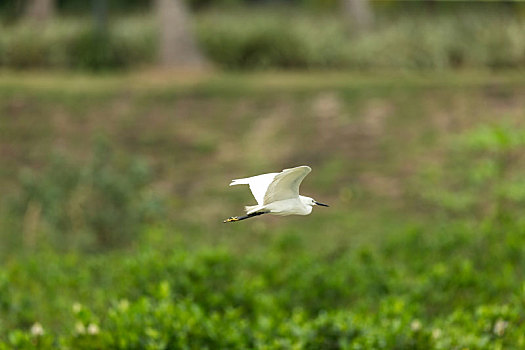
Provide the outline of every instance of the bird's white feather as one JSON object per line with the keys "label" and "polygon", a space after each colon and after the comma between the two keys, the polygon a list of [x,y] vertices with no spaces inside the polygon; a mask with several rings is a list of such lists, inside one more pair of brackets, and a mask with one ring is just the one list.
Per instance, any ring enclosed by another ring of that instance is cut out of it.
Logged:
{"label": "bird's white feather", "polygon": [[268,186],[263,199],[263,204],[268,204],[273,202],[291,199],[298,198],[300,185],[304,178],[311,172],[311,168],[308,166],[300,166],[293,168],[284,170],[276,175]]}
{"label": "bird's white feather", "polygon": [[279,173],[267,173],[269,174],[264,174],[246,178],[238,179],[234,179],[230,184],[230,186],[236,185],[245,184],[249,185],[251,191],[258,204],[259,205],[263,205],[264,201],[265,194],[267,191],[268,187]]}
{"label": "bird's white feather", "polygon": [[261,205],[255,205],[253,206],[245,206],[245,210],[247,214],[250,214],[258,211],[263,209],[265,208]]}

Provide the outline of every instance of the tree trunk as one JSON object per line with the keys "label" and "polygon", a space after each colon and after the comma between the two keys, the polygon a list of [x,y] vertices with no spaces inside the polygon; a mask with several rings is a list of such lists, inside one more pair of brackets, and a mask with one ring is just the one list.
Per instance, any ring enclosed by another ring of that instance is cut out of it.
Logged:
{"label": "tree trunk", "polygon": [[31,20],[36,22],[45,23],[51,19],[54,13],[54,0],[30,0],[27,5],[26,10],[26,17]]}
{"label": "tree trunk", "polygon": [[370,5],[368,0],[343,0],[343,11],[348,28],[353,31],[359,33],[365,32],[369,30],[373,26],[374,18]]}
{"label": "tree trunk", "polygon": [[103,33],[107,31],[108,25],[108,17],[107,0],[96,0],[94,1],[93,2],[93,15],[95,23],[95,26],[98,31]]}
{"label": "tree trunk", "polygon": [[157,11],[160,27],[160,41],[159,54],[160,64],[167,67],[188,68],[201,68],[205,65],[205,61],[198,47],[191,31],[191,23],[188,11],[184,4],[183,0],[157,0]]}

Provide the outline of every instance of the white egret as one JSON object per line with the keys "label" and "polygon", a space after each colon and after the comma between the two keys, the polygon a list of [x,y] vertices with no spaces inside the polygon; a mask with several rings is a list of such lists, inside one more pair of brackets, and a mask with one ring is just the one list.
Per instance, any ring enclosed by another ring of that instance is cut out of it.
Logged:
{"label": "white egret", "polygon": [[300,166],[290,169],[285,169],[279,173],[271,173],[245,178],[233,180],[229,186],[246,184],[249,185],[250,189],[258,204],[253,206],[246,206],[245,208],[247,215],[240,217],[234,216],[223,221],[226,222],[233,222],[243,220],[263,214],[270,214],[282,216],[293,215],[309,215],[312,211],[314,205],[324,206],[329,207],[326,204],[320,203],[309,197],[299,195],[299,188],[302,181],[311,170],[310,166]]}

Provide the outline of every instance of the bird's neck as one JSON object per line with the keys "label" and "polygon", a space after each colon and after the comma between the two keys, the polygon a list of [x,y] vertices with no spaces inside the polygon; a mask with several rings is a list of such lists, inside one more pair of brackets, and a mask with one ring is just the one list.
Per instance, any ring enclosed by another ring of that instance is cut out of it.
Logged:
{"label": "bird's neck", "polygon": [[308,205],[308,203],[310,203],[312,199],[310,197],[299,195],[299,198],[303,204]]}

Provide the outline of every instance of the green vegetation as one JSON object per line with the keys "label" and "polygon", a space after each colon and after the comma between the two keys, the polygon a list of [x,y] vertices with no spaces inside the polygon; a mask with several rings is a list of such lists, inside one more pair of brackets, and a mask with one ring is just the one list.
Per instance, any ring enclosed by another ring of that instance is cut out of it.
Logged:
{"label": "green vegetation", "polygon": [[[525,347],[525,221],[522,217],[525,137],[524,112],[525,79],[519,74],[398,75],[371,77],[347,74],[273,74],[159,77],[154,72],[123,76],[63,76],[5,74],[0,80],[0,151],[2,155],[0,223],[0,349],[201,349],[519,349]],[[222,224],[222,219],[239,213],[252,200],[246,188],[227,188],[230,178],[302,164],[310,164],[314,170],[302,185],[302,192],[330,204],[330,208],[317,208],[309,217],[259,218],[236,224]]]}
{"label": "green vegetation", "polygon": [[[499,7],[478,6],[476,11],[459,7],[453,11],[439,11],[429,13],[423,9],[416,11],[399,11],[400,15],[378,10],[377,26],[372,32],[356,37],[346,31],[341,15],[328,12],[314,13],[299,9],[277,8],[252,10],[243,9],[231,10],[210,9],[195,13],[195,31],[201,47],[216,66],[232,70],[284,68],[311,69],[341,68],[366,70],[444,70],[470,68],[508,69],[525,67],[525,21],[518,11],[512,12]],[[35,30],[31,25],[21,22],[3,25],[0,34],[0,66],[13,68],[44,67],[99,70],[106,69],[122,69],[155,63],[157,31],[153,15],[118,17],[113,19],[107,34],[94,31],[90,18],[58,18],[43,29]]]}
{"label": "green vegetation", "polygon": [[108,33],[103,33],[95,29],[90,18],[61,18],[54,21],[44,28],[35,27],[35,24],[20,22],[10,25],[5,25],[0,36],[0,66],[19,69],[28,68],[70,68],[95,70],[108,69],[122,69],[135,65],[154,62],[154,51],[156,46],[154,25],[151,19],[129,17],[119,20],[109,28]]}
{"label": "green vegetation", "polygon": [[[46,169],[40,169],[39,174],[27,169],[20,174],[20,192],[8,202],[10,214],[19,219],[12,229],[23,233],[25,224],[26,242],[20,242],[21,236],[5,238],[10,241],[10,247],[36,244],[33,236],[38,233],[46,238],[37,244],[47,244],[65,249],[80,247],[84,249],[104,249],[122,245],[134,239],[144,224],[161,214],[161,206],[160,201],[144,190],[151,181],[151,175],[148,168],[143,162],[135,161],[130,164],[119,164],[105,141],[98,140],[91,162],[86,166],[79,166],[57,156],[52,160]],[[45,227],[32,227],[35,221],[41,218],[45,223]],[[22,219],[27,215],[26,221]]]}

